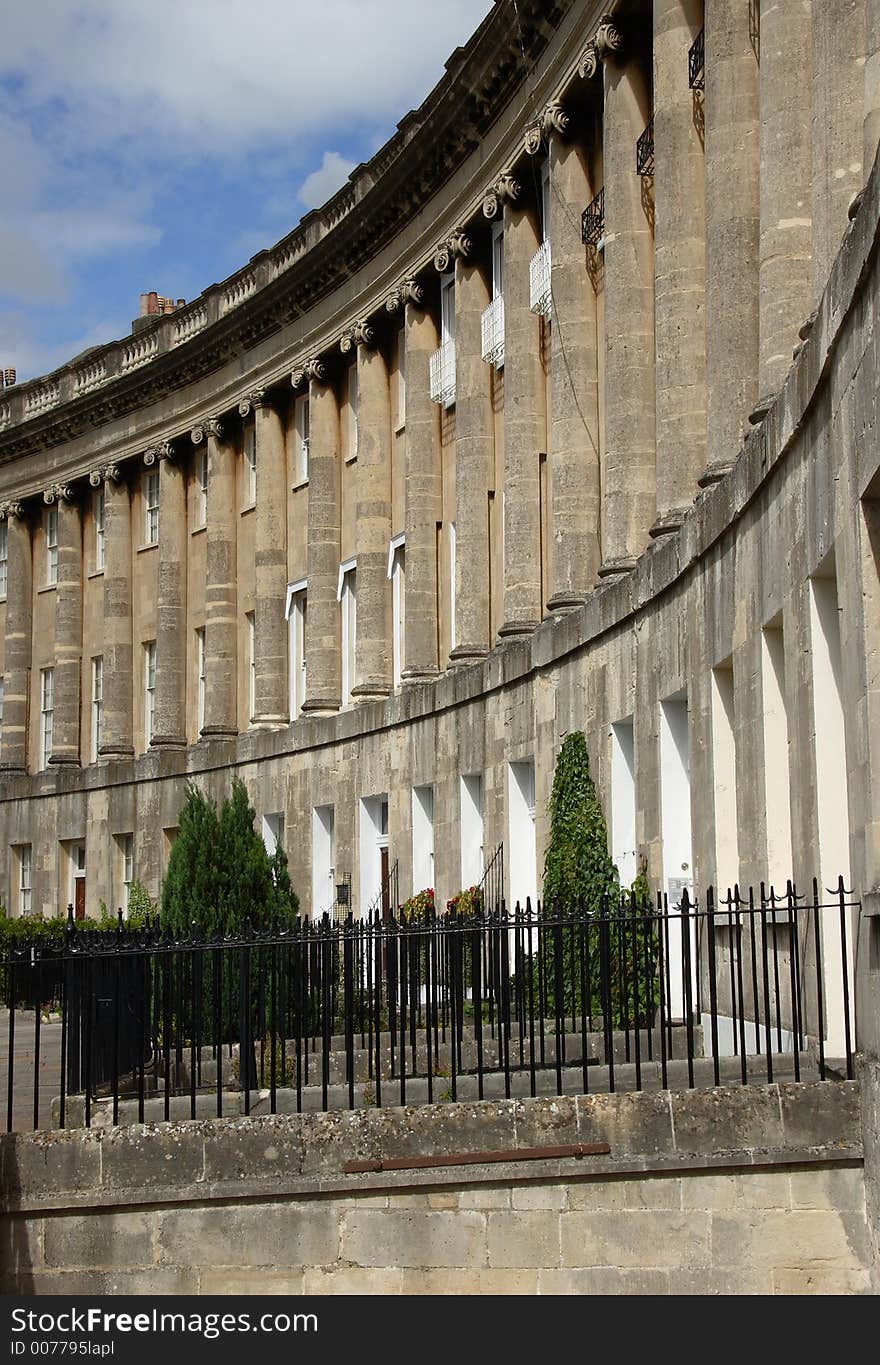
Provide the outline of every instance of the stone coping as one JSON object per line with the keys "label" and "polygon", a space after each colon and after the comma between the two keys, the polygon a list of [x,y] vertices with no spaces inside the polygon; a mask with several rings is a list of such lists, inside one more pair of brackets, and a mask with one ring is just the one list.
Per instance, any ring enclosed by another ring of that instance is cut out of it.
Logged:
{"label": "stone coping", "polygon": [[[482,1102],[130,1126],[106,1130],[63,1130],[6,1135],[1,1140],[3,1212],[261,1199],[451,1185],[668,1174],[699,1170],[863,1162],[858,1082],[824,1082]],[[346,1162],[474,1152],[478,1153],[608,1142],[609,1154],[346,1174]]]}

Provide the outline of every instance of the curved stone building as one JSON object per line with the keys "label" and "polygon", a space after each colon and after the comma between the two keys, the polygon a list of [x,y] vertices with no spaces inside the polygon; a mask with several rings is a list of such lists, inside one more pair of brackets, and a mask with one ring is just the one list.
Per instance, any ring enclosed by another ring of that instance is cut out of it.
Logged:
{"label": "curved stone building", "polygon": [[[432,884],[441,900],[476,880],[502,843],[508,897],[537,891],[554,757],[567,731],[584,728],[622,876],[644,864],[655,889],[843,876],[864,900],[880,878],[880,484],[875,430],[880,10],[879,0],[661,0],[634,2],[499,0],[424,103],[326,206],[204,295],[47,376],[0,392],[1,895],[13,915],[124,903],[133,877],[158,894],[188,778],[219,796],[239,773],[270,839],[282,839],[304,907],[320,914],[346,889],[357,914],[377,904],[396,864],[400,896]],[[880,959],[879,921],[864,912],[854,942],[865,1000]],[[859,1032],[864,1047],[878,1030],[866,1009]]]}

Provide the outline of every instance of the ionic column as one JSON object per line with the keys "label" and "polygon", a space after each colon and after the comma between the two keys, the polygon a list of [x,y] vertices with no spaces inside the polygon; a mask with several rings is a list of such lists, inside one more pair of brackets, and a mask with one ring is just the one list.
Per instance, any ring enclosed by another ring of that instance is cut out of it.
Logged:
{"label": "ionic column", "polygon": [[656,536],[676,529],[695,498],[706,461],[705,167],[703,149],[697,123],[703,112],[702,102],[688,86],[688,52],[702,25],[703,0],[653,0],[655,208],[654,260],[656,375],[656,517],[651,534]]}
{"label": "ionic column", "polygon": [[612,23],[605,21],[594,38],[603,64],[604,94],[603,154],[605,189],[605,249],[604,253],[606,328],[605,383],[605,454],[602,485],[602,576],[631,571],[645,546],[655,513],[655,421],[654,260],[649,181],[636,172],[637,143],[651,116],[650,78],[641,54],[624,52],[621,36]]}
{"label": "ionic column", "polygon": [[861,98],[865,79],[864,66],[866,22],[866,0],[840,0],[834,5],[825,0],[812,0],[811,15],[812,47],[812,126],[811,131],[812,165],[812,305],[817,306],[848,223],[848,208],[863,182],[864,115]]}
{"label": "ionic column", "polygon": [[341,548],[341,467],[339,403],[334,386],[328,379],[325,363],[315,359],[308,367],[310,420],[307,563],[308,567],[307,624],[305,641],[307,685],[303,712],[331,713],[339,710],[341,703],[341,642],[340,615],[337,590]]}
{"label": "ionic column", "polygon": [[103,733],[99,757],[133,758],[132,600],[131,506],[129,489],[118,467],[109,465],[93,471],[89,476],[92,487],[104,486],[104,541],[105,545],[103,591],[104,618],[103,633]]}
{"label": "ionic column", "polygon": [[5,667],[3,725],[0,740],[0,771],[9,773],[26,772],[28,765],[28,694],[32,647],[32,552],[30,531],[22,505],[16,502],[0,504],[0,518],[5,517],[7,524],[8,575],[5,626]]}
{"label": "ionic column", "polygon": [[880,0],[865,0],[865,62],[864,85],[863,160],[863,179],[867,179],[873,167],[880,138]]}
{"label": "ionic column", "polygon": [[405,511],[406,563],[405,586],[405,653],[402,677],[403,683],[429,680],[438,674],[438,620],[437,525],[441,518],[440,409],[430,398],[430,357],[440,343],[436,323],[422,301],[409,297],[405,307],[405,342],[406,350]]}
{"label": "ionic column", "polygon": [[571,137],[570,117],[555,103],[545,110],[540,126],[549,152],[551,187],[549,217],[553,309],[551,332],[551,401],[549,446],[551,497],[550,610],[563,610],[583,603],[595,583],[600,563],[600,462],[597,298],[585,261],[581,222],[584,209],[598,191],[599,183],[592,183],[582,145]]}
{"label": "ionic column", "polygon": [[504,384],[504,547],[503,622],[498,633],[503,638],[530,634],[542,620],[540,455],[547,445],[545,382],[541,361],[541,318],[530,310],[530,261],[541,244],[533,211],[508,199],[504,206],[505,379]]}
{"label": "ionic column", "polygon": [[80,686],[82,643],[82,531],[80,511],[71,489],[60,485],[44,491],[44,503],[58,503],[58,570],[55,612],[53,748],[49,761],[52,766],[71,766],[79,764]]}
{"label": "ionic column", "polygon": [[287,574],[287,484],[285,440],[281,417],[263,389],[254,392],[238,405],[243,418],[254,410],[256,462],[255,556],[255,611],[254,616],[255,662],[253,727],[276,728],[287,724],[289,719],[288,664],[288,640],[285,613]]}
{"label": "ionic column", "polygon": [[707,466],[702,482],[709,483],[728,470],[739,453],[758,394],[759,123],[758,63],[750,32],[748,4],[730,4],[728,0],[705,0],[705,28],[706,314],[712,321],[706,332],[707,402]]}
{"label": "ionic column", "polygon": [[455,262],[456,404],[455,423],[456,576],[455,595],[455,632],[457,642],[449,657],[452,662],[466,662],[484,657],[490,648],[488,493],[494,461],[494,416],[492,406],[492,368],[482,358],[482,315],[490,300],[490,291],[480,267],[460,255]]}
{"label": "ionic column", "polygon": [[812,165],[810,141],[811,84],[807,76],[811,62],[811,0],[765,0],[761,7],[760,58],[760,241],[759,290],[759,404],[761,408],[777,393],[791,364],[799,328],[811,310],[811,198],[809,189]]}
{"label": "ionic column", "polygon": [[388,696],[391,687],[390,592],[387,571],[391,526],[391,411],[389,367],[385,353],[378,344],[373,325],[361,321],[343,342],[344,354],[356,347],[357,360],[358,428],[356,519],[357,599],[356,659],[354,697],[368,698]]}
{"label": "ionic column", "polygon": [[193,444],[207,440],[208,462],[208,513],[206,537],[205,630],[205,657],[206,673],[204,738],[231,737],[237,735],[237,559],[235,485],[235,453],[231,443],[223,440],[223,428],[219,419],[210,419],[192,429]]}
{"label": "ionic column", "polygon": [[186,747],[186,628],[187,580],[186,569],[188,550],[185,471],[171,443],[165,442],[151,449],[145,456],[145,464],[159,463],[159,519],[157,607],[157,656],[154,731],[151,748],[182,749]]}

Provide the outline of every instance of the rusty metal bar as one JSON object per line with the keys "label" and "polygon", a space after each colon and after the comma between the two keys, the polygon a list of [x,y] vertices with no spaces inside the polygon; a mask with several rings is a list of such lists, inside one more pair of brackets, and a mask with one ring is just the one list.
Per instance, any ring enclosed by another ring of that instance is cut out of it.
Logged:
{"label": "rusty metal bar", "polygon": [[607,1142],[555,1146],[439,1154],[429,1156],[380,1159],[376,1158],[349,1161],[342,1166],[345,1174],[375,1173],[396,1170],[410,1170],[457,1166],[490,1164],[494,1163],[572,1158],[610,1154],[611,1148]]}

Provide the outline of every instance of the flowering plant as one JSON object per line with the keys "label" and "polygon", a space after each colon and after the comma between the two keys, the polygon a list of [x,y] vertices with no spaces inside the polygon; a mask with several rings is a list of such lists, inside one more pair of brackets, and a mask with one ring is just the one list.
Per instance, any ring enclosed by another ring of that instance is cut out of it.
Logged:
{"label": "flowering plant", "polygon": [[430,887],[422,890],[415,894],[399,907],[399,920],[410,922],[424,920],[433,915],[435,907],[434,894],[434,888]]}
{"label": "flowering plant", "polygon": [[482,913],[484,906],[484,901],[482,889],[475,885],[460,891],[451,899],[447,903],[447,912],[455,911],[458,917],[470,919]]}

